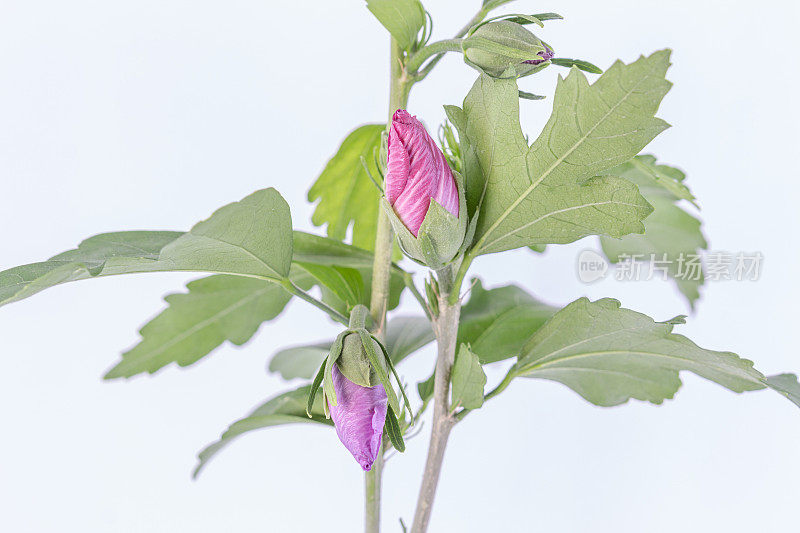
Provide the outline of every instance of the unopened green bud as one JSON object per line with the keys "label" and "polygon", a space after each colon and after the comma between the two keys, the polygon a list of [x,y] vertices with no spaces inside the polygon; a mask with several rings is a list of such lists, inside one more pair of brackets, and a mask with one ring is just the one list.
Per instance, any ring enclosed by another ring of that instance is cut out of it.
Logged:
{"label": "unopened green bud", "polygon": [[[380,380],[376,370],[371,363],[361,336],[355,331],[344,336],[342,343],[342,351],[336,363],[342,374],[350,381],[364,387],[372,387],[378,384]],[[362,305],[358,305],[352,310],[350,318],[350,330],[364,329],[369,316],[367,308]],[[382,348],[374,339],[370,337],[375,353],[382,354]],[[382,357],[377,358],[383,364],[380,371],[387,375],[388,369]]]}
{"label": "unopened green bud", "polygon": [[466,62],[481,71],[493,77],[504,77],[508,68],[513,68],[517,77],[526,76],[547,67],[554,54],[551,48],[523,26],[515,22],[504,20],[487,23],[479,27],[464,40],[462,45]]}

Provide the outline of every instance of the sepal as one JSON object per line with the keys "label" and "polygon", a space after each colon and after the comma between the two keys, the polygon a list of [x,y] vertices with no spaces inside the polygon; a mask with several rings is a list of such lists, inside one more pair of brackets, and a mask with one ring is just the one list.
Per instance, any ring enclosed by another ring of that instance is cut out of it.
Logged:
{"label": "sepal", "polygon": [[514,69],[512,77],[523,77],[539,71],[548,66],[553,53],[552,48],[520,24],[509,20],[497,20],[476,26],[462,42],[465,63],[481,72],[496,78],[507,78],[508,69]]}
{"label": "sepal", "polygon": [[388,408],[385,423],[385,429],[390,441],[395,449],[402,453],[405,451],[405,445],[404,441],[398,420],[392,410]]}
{"label": "sepal", "polygon": [[435,200],[431,198],[429,208],[416,237],[411,233],[385,198],[381,199],[381,204],[389,219],[398,238],[398,242],[403,253],[413,260],[434,270],[440,269],[454,260],[465,247],[464,243],[467,232],[468,221],[463,178],[458,172],[452,171],[458,189],[459,199],[459,217],[454,216]]}

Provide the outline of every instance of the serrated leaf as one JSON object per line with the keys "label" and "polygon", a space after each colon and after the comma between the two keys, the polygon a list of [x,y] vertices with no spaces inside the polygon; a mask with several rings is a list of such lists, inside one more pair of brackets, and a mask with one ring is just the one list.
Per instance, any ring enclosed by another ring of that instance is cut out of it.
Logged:
{"label": "serrated leaf", "polygon": [[215,211],[210,218],[195,225],[190,231],[164,247],[158,261],[173,266],[172,270],[190,270],[247,275],[279,280],[288,276],[292,260],[293,233],[289,206],[274,188],[257,191],[240,201],[229,204]]}
{"label": "serrated leaf", "polygon": [[349,228],[352,224],[352,244],[369,251],[374,248],[376,225],[380,192],[369,178],[361,162],[363,156],[374,176],[379,176],[374,160],[373,151],[379,147],[381,135],[385,128],[383,124],[369,124],[358,128],[348,134],[336,153],[329,161],[322,172],[308,192],[308,200],[312,202],[319,201],[312,216],[312,222],[318,226],[325,225],[328,236],[337,240],[345,240]]}
{"label": "serrated leaf", "polygon": [[487,379],[477,355],[472,352],[467,344],[460,344],[451,373],[451,404],[455,407],[462,407],[466,409],[476,409],[482,406],[484,399],[484,389]]}
{"label": "serrated leaf", "polygon": [[696,268],[686,266],[692,256],[699,258],[701,253],[708,245],[701,229],[701,222],[677,204],[681,198],[694,203],[695,198],[683,182],[685,175],[678,169],[664,165],[657,165],[655,157],[648,155],[642,155],[607,171],[608,174],[620,176],[636,184],[643,195],[654,208],[653,213],[644,220],[645,230],[644,235],[628,235],[618,239],[601,238],[601,244],[604,254],[614,264],[638,255],[638,261],[645,261],[653,257],[673,280],[692,306],[700,296],[699,289],[704,281],[702,264],[699,260],[695,262]]}
{"label": "serrated leaf", "polygon": [[196,478],[212,458],[235,439],[241,435],[255,430],[273,426],[297,423],[314,423],[322,425],[332,426],[332,422],[325,418],[322,405],[322,395],[317,395],[315,400],[311,419],[306,415],[306,404],[310,388],[309,386],[304,386],[292,391],[274,397],[254,410],[247,416],[231,424],[218,440],[201,451],[198,456],[198,463],[193,473],[193,477]]}
{"label": "serrated leaf", "polygon": [[663,78],[669,65],[669,51],[661,51],[628,65],[618,61],[591,86],[581,71],[573,68],[566,78],[559,78],[551,117],[537,140],[529,147],[520,127],[518,89],[514,79],[494,79],[484,75],[479,78],[465,100],[463,110],[447,107],[448,117],[458,130],[464,145],[468,212],[472,215],[481,206],[472,255],[492,253],[535,244],[568,243],[592,234],[603,234],[615,237],[645,231],[641,221],[653,210],[631,183],[624,180],[597,176],[600,172],[630,159],[668,125],[653,116],[671,84]]}
{"label": "serrated leaf", "polygon": [[258,191],[240,201],[225,206],[217,211],[208,219],[195,225],[189,232],[139,231],[100,234],[83,241],[77,248],[55,256],[48,261],[21,266],[0,272],[0,305],[20,300],[47,288],[63,283],[94,277],[134,273],[168,271],[199,271],[278,280],[288,274],[292,258],[292,234],[289,207],[277,191],[271,188]]}
{"label": "serrated leaf", "polygon": [[667,197],[675,201],[682,199],[687,200],[697,207],[696,199],[684,182],[686,178],[685,173],[677,168],[663,164],[658,164],[656,157],[650,154],[641,154],[616,167],[606,170],[604,174],[619,176],[636,183],[646,196],[652,196],[659,195]]}
{"label": "serrated leaf", "polygon": [[[267,281],[240,276],[216,275],[189,283],[189,294],[175,294],[165,297],[169,307],[141,329],[143,341],[123,355],[123,359],[105,378],[129,377],[142,372],[153,373],[173,361],[184,367],[195,362],[212,351],[226,340],[241,346],[255,333],[261,323],[276,318],[291,297],[281,286]],[[351,280],[353,299],[369,299],[362,295],[364,284],[358,270],[334,266],[304,262],[301,267],[293,264],[289,277],[297,284],[307,289],[317,282],[307,271],[325,269],[342,275],[342,280]],[[295,232],[296,242],[310,239],[326,248],[328,239]],[[364,251],[332,240],[341,254],[353,253],[359,258]],[[394,281],[391,304],[396,305],[403,285]],[[325,257],[306,253],[307,260],[328,262]],[[361,301],[350,302],[341,305],[343,312]],[[319,275],[323,280],[328,281],[325,275]]]}
{"label": "serrated leaf", "polygon": [[404,50],[409,50],[415,43],[419,32],[425,24],[425,15],[423,5],[417,0],[367,0],[367,7],[379,21],[390,33]]}
{"label": "serrated leaf", "polygon": [[122,355],[122,360],[106,374],[105,379],[128,377],[144,372],[153,373],[174,361],[181,366],[187,366],[197,361],[227,340],[239,346],[248,341],[263,322],[273,319],[280,314],[291,297],[281,286],[261,280],[243,277],[224,275],[216,275],[190,282],[187,286],[188,293],[171,294],[164,298],[170,306],[141,329],[142,341],[132,349]]}
{"label": "serrated leaf", "polygon": [[582,297],[562,309],[528,341],[510,375],[552,380],[563,383],[592,403],[602,406],[618,405],[633,398],[658,404],[674,396],[681,384],[678,371],[687,370],[736,392],[758,390],[770,385],[764,375],[753,368],[753,363],[732,353],[703,349],[684,336],[673,333],[673,324],[658,322],[643,314],[620,307],[620,303],[612,299],[602,299],[594,302]]}
{"label": "serrated leaf", "polygon": [[518,355],[524,344],[558,309],[540,302],[516,285],[511,285],[485,290],[480,280],[475,280],[468,302],[462,307],[458,333],[458,343],[469,343],[471,351],[477,355],[483,364],[499,361]]}

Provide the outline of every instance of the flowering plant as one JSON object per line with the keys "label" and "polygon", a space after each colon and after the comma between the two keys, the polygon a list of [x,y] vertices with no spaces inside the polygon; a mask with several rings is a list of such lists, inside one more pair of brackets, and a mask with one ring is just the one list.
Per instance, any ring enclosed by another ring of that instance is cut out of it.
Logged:
{"label": "flowering plant", "polygon": [[[277,352],[269,364],[273,372],[305,378],[305,385],[276,395],[227,430],[200,454],[195,476],[232,440],[252,430],[294,423],[309,423],[334,430],[366,477],[365,531],[379,531],[381,479],[386,453],[405,450],[408,437],[432,407],[428,455],[410,531],[427,531],[446,448],[452,428],[522,377],[557,381],[597,406],[614,406],[632,399],[660,404],[680,388],[679,372],[690,371],[735,392],[772,389],[800,406],[800,385],[793,374],[766,376],[739,355],[702,348],[673,331],[686,317],[657,321],[607,298],[594,301],[581,298],[559,309],[543,303],[514,284],[485,290],[479,280],[467,281],[474,260],[481,255],[570,243],[589,236],[600,236],[601,252],[612,262],[643,253],[672,258],[696,253],[706,246],[699,222],[684,204],[696,202],[680,171],[640,152],[669,125],[655,115],[671,84],[666,79],[670,53],[664,49],[630,63],[615,62],[604,72],[587,61],[563,58],[529,29],[561,18],[557,13],[489,15],[511,0],[484,0],[478,12],[454,38],[431,42],[432,21],[419,0],[367,0],[367,6],[390,35],[391,74],[387,123],[360,126],[349,134],[311,188],[308,199],[317,203],[313,221],[326,229],[326,236],[293,230],[289,205],[275,189],[266,188],[222,207],[187,231],[142,231],[99,234],[44,262],[19,266],[0,272],[0,306],[65,282],[119,274],[184,271],[210,274],[188,284],[188,293],[169,299],[170,307],[142,329],[142,340],[105,375],[113,379],[154,372],[173,363],[186,367],[211,354],[223,341],[245,344],[263,322],[274,320],[293,297],[313,306],[342,327],[341,334],[326,342]],[[459,54],[478,77],[464,99],[444,106],[448,119],[435,139],[409,106],[409,95],[447,53]],[[554,89],[551,117],[531,145],[519,121],[520,101],[545,98],[520,90],[520,79],[552,67],[569,68]],[[401,379],[396,366],[435,340],[438,349],[432,376],[417,376],[415,392]],[[698,300],[702,278],[687,280],[669,267],[666,272],[691,304]],[[392,316],[402,294],[419,303],[419,317]],[[505,377],[488,389],[484,366],[509,362]]]}

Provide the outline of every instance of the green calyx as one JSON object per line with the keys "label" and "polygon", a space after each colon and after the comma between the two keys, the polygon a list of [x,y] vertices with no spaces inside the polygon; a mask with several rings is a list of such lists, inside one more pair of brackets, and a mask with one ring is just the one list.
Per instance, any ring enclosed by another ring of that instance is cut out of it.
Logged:
{"label": "green calyx", "polygon": [[478,70],[496,78],[502,78],[509,77],[509,69],[513,69],[513,77],[523,77],[537,72],[551,64],[548,60],[537,64],[526,63],[526,61],[535,61],[543,59],[539,53],[551,48],[522,25],[508,20],[501,20],[482,25],[463,41],[462,46],[464,53],[465,62]]}
{"label": "green calyx", "polygon": [[359,305],[352,310],[350,318],[350,327],[337,336],[328,355],[322,363],[312,384],[309,394],[307,412],[310,417],[311,409],[317,392],[321,386],[326,400],[323,404],[326,417],[330,417],[329,406],[337,406],[338,402],[333,384],[332,366],[336,365],[345,378],[358,385],[366,387],[382,386],[386,392],[389,406],[399,419],[403,416],[397,396],[389,380],[390,371],[395,377],[401,390],[406,408],[411,412],[410,405],[387,351],[374,335],[368,332],[365,327],[370,319],[369,312],[365,306]]}
{"label": "green calyx", "polygon": [[453,171],[459,194],[459,217],[454,216],[431,197],[429,208],[416,237],[411,233],[385,198],[381,199],[381,204],[388,217],[397,236],[400,247],[404,254],[419,263],[435,270],[440,269],[457,259],[466,247],[464,246],[468,233],[467,229],[468,221],[463,178],[460,173]]}

